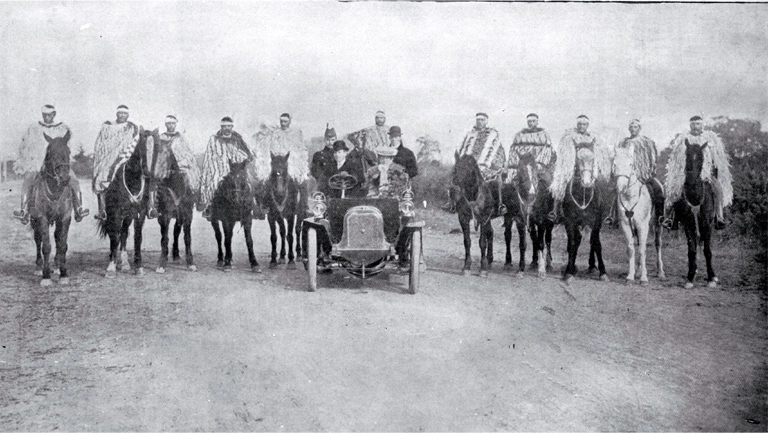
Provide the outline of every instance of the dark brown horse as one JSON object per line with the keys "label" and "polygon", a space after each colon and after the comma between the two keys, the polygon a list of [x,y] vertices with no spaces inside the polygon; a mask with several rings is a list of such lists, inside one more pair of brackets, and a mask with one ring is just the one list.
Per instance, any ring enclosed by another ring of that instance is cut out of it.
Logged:
{"label": "dark brown horse", "polygon": [[715,209],[714,194],[711,184],[702,180],[701,175],[704,157],[703,153],[708,143],[702,145],[690,144],[686,139],[685,144],[686,148],[685,177],[681,199],[674,204],[675,213],[676,217],[683,225],[687,239],[688,253],[688,272],[685,287],[692,288],[697,269],[696,263],[698,242],[701,241],[707,269],[707,279],[709,287],[716,287],[718,280],[712,265],[711,237],[714,225]]}
{"label": "dark brown horse", "polygon": [[[512,224],[516,225],[519,236],[519,255],[518,276],[522,276],[525,270],[526,232],[530,233],[532,245],[532,258],[531,267],[537,269],[539,277],[544,277],[547,271],[552,269],[551,245],[553,224],[547,217],[553,205],[553,199],[547,182],[542,179],[543,170],[531,154],[523,154],[520,159],[517,169],[515,183],[505,184],[502,190],[502,199],[508,210],[504,223],[505,231],[506,255],[505,267],[512,267],[512,260],[510,247]],[[546,256],[544,251],[546,246]]]}
{"label": "dark brown horse", "polygon": [[[214,194],[212,202],[212,213],[210,221],[214,230],[218,248],[217,265],[223,267],[224,271],[231,271],[232,265],[232,239],[235,224],[240,223],[244,233],[251,270],[257,273],[261,272],[260,268],[253,251],[252,228],[252,217],[254,209],[254,189],[251,184],[246,168],[251,160],[246,160],[240,163],[230,163],[230,171],[220,182]],[[224,233],[224,247],[226,254],[222,249],[222,229]]]}
{"label": "dark brown horse", "polygon": [[[116,169],[114,178],[105,192],[105,209],[107,216],[106,220],[99,221],[99,232],[101,237],[110,237],[110,262],[107,269],[106,277],[114,277],[117,270],[127,271],[131,269],[127,253],[127,239],[131,223],[134,229],[134,260],[135,274],[144,275],[141,252],[143,226],[145,221],[148,207],[148,187],[149,171],[147,165],[147,148],[146,143],[151,131],[141,131],[138,142],[130,158]],[[120,262],[118,262],[118,252],[120,257]]]}
{"label": "dark brown horse", "polygon": [[42,169],[35,180],[33,185],[31,205],[31,228],[33,229],[36,246],[36,263],[38,270],[42,276],[41,286],[48,286],[52,284],[49,260],[51,251],[50,232],[50,226],[55,225],[54,236],[56,244],[56,252],[55,261],[60,273],[59,283],[65,285],[69,283],[66,262],[67,243],[72,211],[72,190],[69,185],[70,177],[70,150],[68,146],[70,135],[69,130],[64,137],[51,138],[43,134],[48,144]]}
{"label": "dark brown horse", "polygon": [[461,275],[468,275],[471,269],[471,252],[470,221],[475,220],[475,228],[480,231],[479,242],[481,254],[481,266],[479,275],[485,277],[492,265],[493,259],[493,229],[491,223],[492,219],[500,215],[498,211],[501,204],[499,199],[498,188],[498,181],[484,182],[483,176],[475,158],[471,155],[460,156],[456,153],[451,185],[448,190],[451,200],[455,205],[463,235],[465,254],[464,266]]}
{"label": "dark brown horse", "polygon": [[589,266],[588,273],[592,273],[596,268],[599,272],[600,279],[608,282],[608,278],[602,256],[602,249],[600,239],[601,225],[606,213],[605,205],[609,202],[607,198],[609,188],[593,175],[593,168],[596,163],[594,153],[583,148],[577,154],[573,175],[566,190],[562,205],[567,239],[568,263],[565,270],[564,278],[569,284],[577,273],[577,268],[575,263],[578,251],[582,239],[581,228],[586,227],[591,227],[590,242]]}
{"label": "dark brown horse", "polygon": [[[295,226],[296,256],[301,256],[301,226],[300,201],[300,187],[288,174],[288,163],[290,152],[283,156],[271,154],[271,173],[265,184],[262,201],[267,208],[267,217],[270,229],[271,253],[270,270],[281,264],[285,264],[286,254],[286,240],[288,248],[287,254],[288,260],[287,269],[296,269],[294,250],[294,228]],[[279,260],[277,258],[277,232],[279,228],[281,246]]]}

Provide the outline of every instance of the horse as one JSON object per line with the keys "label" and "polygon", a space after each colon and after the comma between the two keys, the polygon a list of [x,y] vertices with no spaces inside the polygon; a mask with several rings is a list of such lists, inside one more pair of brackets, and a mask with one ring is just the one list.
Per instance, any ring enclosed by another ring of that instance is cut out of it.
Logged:
{"label": "horse", "polygon": [[193,261],[191,230],[196,194],[190,187],[179,168],[173,153],[158,155],[168,159],[166,166],[169,171],[158,176],[154,173],[157,189],[157,200],[158,222],[160,226],[161,238],[161,252],[156,273],[164,273],[168,260],[169,227],[172,219],[175,219],[173,234],[172,256],[173,262],[180,261],[179,237],[183,228],[184,237],[186,265],[188,270],[196,272],[197,268]]}
{"label": "horse", "polygon": [[66,264],[67,241],[73,207],[72,202],[72,190],[69,185],[70,177],[70,150],[68,144],[71,135],[68,130],[64,137],[52,138],[43,134],[48,144],[42,170],[34,180],[30,205],[31,223],[36,245],[36,274],[42,276],[40,286],[48,286],[52,284],[49,260],[51,251],[50,232],[50,226],[55,225],[54,234],[56,245],[55,263],[58,267],[60,276],[59,283],[63,285],[69,284],[68,274]]}
{"label": "horse", "polygon": [[[239,163],[230,163],[230,171],[220,182],[214,194],[212,201],[212,212],[210,221],[213,228],[218,247],[217,266],[222,267],[225,272],[232,271],[232,237],[235,224],[239,222],[243,229],[252,272],[257,273],[261,272],[253,250],[252,229],[252,216],[254,209],[254,189],[249,179],[247,168],[250,160],[246,160]],[[222,229],[224,233],[224,246],[226,254],[222,251]]]}
{"label": "horse", "polygon": [[[271,160],[271,173],[265,184],[262,201],[268,209],[267,216],[270,229],[271,253],[270,269],[274,269],[279,265],[285,263],[286,253],[286,239],[288,246],[288,262],[286,268],[290,270],[296,269],[293,245],[295,226],[296,249],[296,256],[301,256],[301,233],[300,186],[288,174],[288,160],[290,152],[283,156],[275,155],[270,152]],[[281,239],[280,257],[277,261],[277,231],[278,227]]]}
{"label": "horse", "polygon": [[[144,270],[142,264],[141,247],[143,226],[146,218],[148,207],[148,180],[150,176],[147,164],[147,139],[152,132],[141,130],[136,147],[128,160],[118,165],[111,183],[104,193],[106,218],[98,223],[99,234],[101,238],[109,237],[110,241],[109,264],[106,271],[106,278],[113,278],[118,270],[129,271],[131,266],[128,260],[127,247],[127,239],[130,227],[133,222],[134,230],[134,263],[136,275],[144,275]],[[119,252],[120,262],[117,262]]]}
{"label": "horse", "polygon": [[682,222],[687,239],[688,253],[688,272],[685,287],[689,289],[693,287],[693,283],[697,270],[696,262],[698,242],[703,242],[703,251],[706,262],[708,287],[713,288],[717,287],[718,279],[712,265],[711,239],[715,215],[715,209],[714,192],[710,183],[701,179],[701,174],[704,157],[703,153],[708,143],[701,145],[691,144],[685,139],[685,177],[681,199],[675,202],[674,207],[676,218]]}
{"label": "horse", "polygon": [[606,188],[593,174],[593,168],[596,163],[594,154],[590,149],[582,148],[577,151],[576,161],[573,175],[567,186],[562,204],[563,220],[567,236],[568,261],[564,275],[565,283],[571,283],[577,273],[576,260],[578,249],[582,239],[581,229],[586,226],[591,227],[589,263],[588,273],[592,273],[595,269],[599,270],[600,279],[604,281],[609,280],[602,257],[602,248],[600,240],[600,231],[605,212],[604,208]]}
{"label": "horse", "polygon": [[[646,265],[646,245],[650,227],[654,214],[652,199],[648,186],[639,180],[635,169],[634,148],[617,148],[611,171],[616,183],[617,200],[616,205],[619,211],[619,221],[627,243],[627,251],[629,262],[629,268],[626,280],[630,282],[635,280],[635,239],[638,244],[640,280],[642,286],[649,284]],[[661,225],[659,221],[654,221],[657,275],[661,279],[665,279],[661,249]]]}
{"label": "horse", "polygon": [[499,198],[497,181],[485,182],[476,159],[471,155],[464,155],[460,156],[456,152],[449,195],[455,205],[464,240],[465,257],[462,275],[469,275],[471,268],[471,254],[470,221],[475,219],[475,229],[480,231],[479,243],[481,254],[481,265],[479,276],[486,277],[493,261],[493,229],[491,223],[492,219],[499,216],[498,210],[501,204]]}
{"label": "horse", "polygon": [[[532,245],[532,258],[531,267],[537,269],[538,276],[543,278],[547,272],[552,270],[551,242],[554,223],[546,218],[553,205],[553,199],[546,183],[540,180],[541,169],[532,154],[523,154],[518,164],[516,179],[516,185],[511,183],[505,184],[502,190],[502,199],[508,210],[504,220],[504,232],[506,248],[506,256],[505,267],[512,268],[512,257],[510,247],[513,223],[517,226],[519,237],[519,247],[520,255],[518,271],[518,276],[522,276],[525,270],[526,232],[530,233]],[[544,251],[545,245],[547,250],[545,256]]]}

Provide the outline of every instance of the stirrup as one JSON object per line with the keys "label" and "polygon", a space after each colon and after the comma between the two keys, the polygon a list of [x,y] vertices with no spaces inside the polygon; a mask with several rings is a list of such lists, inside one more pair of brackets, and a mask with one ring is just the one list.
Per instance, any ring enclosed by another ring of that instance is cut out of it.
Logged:
{"label": "stirrup", "polygon": [[22,209],[18,210],[14,210],[13,213],[14,218],[16,218],[20,220],[24,219],[27,215],[27,213],[25,209]]}
{"label": "stirrup", "polygon": [[212,211],[210,207],[206,207],[203,211],[202,213],[202,217],[208,220],[210,220],[212,216]]}
{"label": "stirrup", "polygon": [[158,213],[156,209],[154,208],[150,208],[149,210],[148,208],[147,217],[149,219],[153,219],[158,217]]}
{"label": "stirrup", "polygon": [[442,209],[447,212],[451,213],[455,213],[456,211],[455,207],[452,201],[449,201],[441,206]]}
{"label": "stirrup", "polygon": [[107,220],[107,216],[105,211],[103,210],[101,210],[94,215],[94,218],[101,221],[105,221]]}
{"label": "stirrup", "polygon": [[508,211],[506,206],[502,204],[502,205],[499,206],[498,211],[499,216],[505,216]]}
{"label": "stirrup", "polygon": [[81,222],[83,218],[89,215],[90,214],[89,209],[85,209],[81,207],[79,208],[74,210],[74,215],[76,223],[77,222]]}
{"label": "stirrup", "polygon": [[658,219],[658,224],[665,229],[670,230],[672,229],[672,224],[673,226],[672,220],[664,216],[660,216]]}
{"label": "stirrup", "polygon": [[557,220],[557,213],[554,211],[550,211],[547,215],[547,219],[551,222],[555,223]]}

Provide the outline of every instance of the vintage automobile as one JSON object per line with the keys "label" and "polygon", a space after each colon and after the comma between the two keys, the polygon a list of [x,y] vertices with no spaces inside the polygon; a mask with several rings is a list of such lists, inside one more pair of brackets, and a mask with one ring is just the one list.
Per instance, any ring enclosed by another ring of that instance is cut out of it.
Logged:
{"label": "vintage automobile", "polygon": [[316,291],[318,270],[326,273],[342,269],[361,279],[372,277],[386,270],[408,271],[409,277],[408,293],[414,294],[419,287],[419,275],[423,267],[422,256],[422,235],[423,221],[414,221],[413,194],[409,187],[398,197],[355,198],[347,197],[345,192],[357,184],[356,177],[341,172],[329,178],[329,185],[332,189],[341,190],[341,198],[328,198],[319,191],[312,195],[309,203],[313,216],[304,220],[302,229],[306,236],[306,255],[304,262],[309,281],[309,291]]}

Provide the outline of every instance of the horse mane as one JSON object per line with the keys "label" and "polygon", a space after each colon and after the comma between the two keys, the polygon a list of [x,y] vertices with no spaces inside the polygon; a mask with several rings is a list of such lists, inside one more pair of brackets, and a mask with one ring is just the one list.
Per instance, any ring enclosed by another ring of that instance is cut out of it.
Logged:
{"label": "horse mane", "polygon": [[453,184],[462,188],[468,201],[472,201],[476,200],[479,190],[483,183],[482,173],[476,160],[471,154],[466,154],[457,158],[453,171]]}

